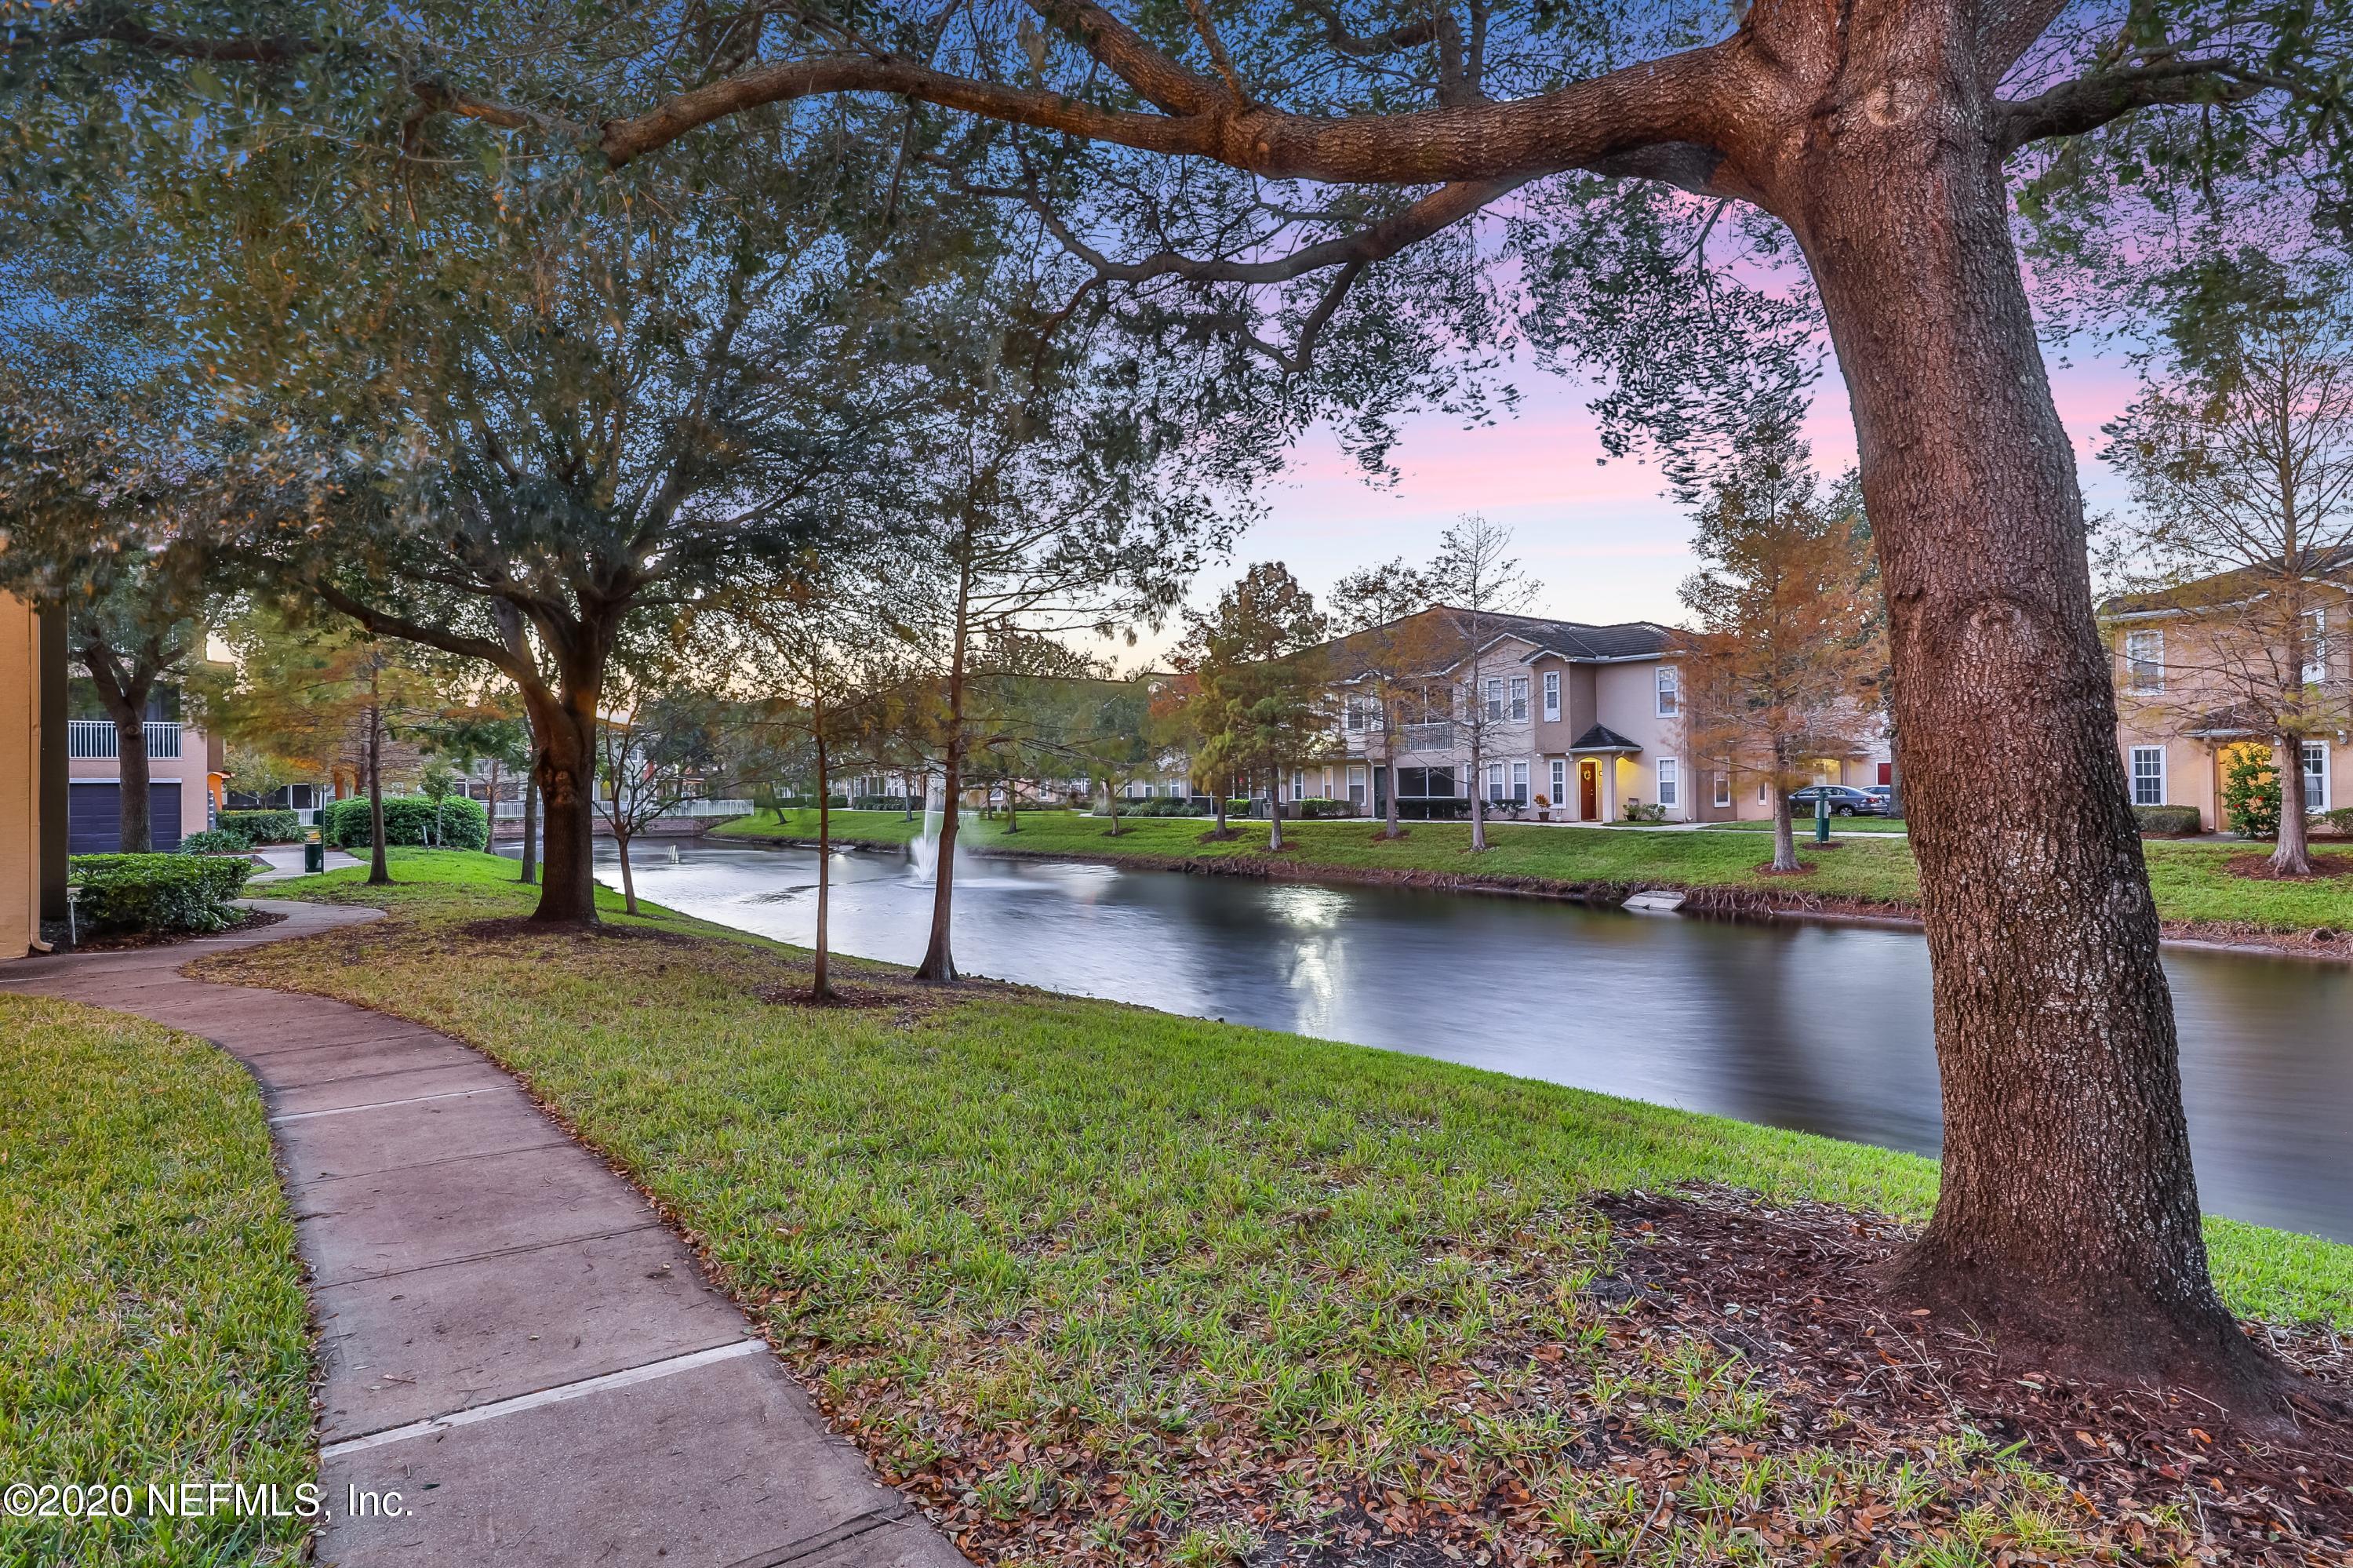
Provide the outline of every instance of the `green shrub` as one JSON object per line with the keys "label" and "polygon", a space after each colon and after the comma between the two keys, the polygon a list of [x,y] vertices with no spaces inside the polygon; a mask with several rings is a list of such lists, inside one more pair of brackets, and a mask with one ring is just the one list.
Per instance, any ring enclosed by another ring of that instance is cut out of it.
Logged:
{"label": "green shrub", "polygon": [[1630,822],[1664,822],[1667,819],[1665,806],[1655,803],[1645,803],[1636,800],[1630,800],[1624,804],[1623,820]]}
{"label": "green shrub", "polygon": [[172,853],[77,855],[69,862],[79,925],[91,931],[209,932],[225,928],[233,917],[227,903],[240,892],[253,866],[244,858]]}
{"label": "green shrub", "polygon": [[244,834],[248,844],[288,842],[298,839],[302,834],[298,813],[290,808],[223,811],[217,815],[216,829],[235,831]]}
{"label": "green shrub", "polygon": [[2324,823],[2329,832],[2336,834],[2353,836],[2353,808],[2337,808],[2319,814],[2319,821]]}
{"label": "green shrub", "polygon": [[1295,820],[1325,820],[1347,817],[1353,813],[1349,802],[1325,798],[1310,798],[1283,803],[1285,815]]}
{"label": "green shrub", "polygon": [[2243,745],[2232,750],[2226,771],[2223,796],[2224,818],[2232,831],[2251,839],[2273,838],[2278,833],[2281,812],[2281,785],[2268,748]]}
{"label": "green shrub", "polygon": [[[489,846],[489,818],[481,803],[463,796],[450,795],[438,801],[421,796],[387,797],[384,802],[386,844],[391,845],[419,845],[434,843],[440,847],[480,851]],[[372,843],[369,801],[364,797],[337,801],[329,807],[323,836],[329,843],[346,849],[364,850]]]}
{"label": "green shrub", "polygon": [[227,854],[250,853],[252,842],[242,832],[234,829],[220,828],[203,831],[184,836],[177,847],[177,853],[195,855]]}
{"label": "green shrub", "polygon": [[2165,805],[2161,806],[2135,806],[2133,810],[2140,833],[2152,836],[2179,836],[2195,834],[2201,831],[2201,815],[2195,806]]}

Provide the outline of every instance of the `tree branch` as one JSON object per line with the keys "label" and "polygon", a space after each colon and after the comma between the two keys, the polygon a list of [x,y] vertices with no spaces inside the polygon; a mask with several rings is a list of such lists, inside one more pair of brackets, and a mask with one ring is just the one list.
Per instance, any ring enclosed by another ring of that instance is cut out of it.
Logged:
{"label": "tree branch", "polygon": [[372,634],[391,636],[459,656],[477,659],[492,665],[521,683],[535,678],[538,672],[522,667],[501,642],[450,632],[375,609],[321,578],[306,585],[327,604],[358,623]]}
{"label": "tree branch", "polygon": [[100,5],[86,21],[48,33],[28,30],[0,37],[0,54],[60,48],[92,42],[115,42],[154,54],[208,61],[267,63],[289,60],[316,52],[318,45],[308,39],[283,35],[260,38],[206,38],[155,31],[132,17]]}
{"label": "tree branch", "polygon": [[2039,139],[2084,134],[2142,107],[2198,103],[2236,103],[2288,84],[2221,58],[2173,58],[2124,69],[2100,71],[2066,82],[2033,98],[2000,105],[2001,144],[2006,154]]}
{"label": "tree branch", "polygon": [[1163,114],[1109,109],[1047,90],[1020,89],[955,75],[900,58],[831,56],[758,67],[676,96],[638,117],[604,122],[597,144],[614,165],[623,164],[717,119],[760,105],[833,93],[889,93],[1001,121],[1147,151],[1204,157],[1273,177],[1396,185],[1525,178],[1603,162],[1662,143],[1705,143],[1727,92],[1736,91],[1745,74],[1736,39],[1577,82],[1556,91],[1514,101],[1462,104],[1400,114],[1334,118],[1294,114],[1261,104],[1235,109],[1220,87],[1187,72],[1188,106]]}

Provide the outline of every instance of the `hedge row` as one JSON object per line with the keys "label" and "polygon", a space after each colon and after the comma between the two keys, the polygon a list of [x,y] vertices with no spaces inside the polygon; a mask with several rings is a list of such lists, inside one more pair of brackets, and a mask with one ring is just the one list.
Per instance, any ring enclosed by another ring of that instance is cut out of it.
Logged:
{"label": "hedge row", "polygon": [[[454,794],[438,800],[418,796],[388,797],[384,800],[385,841],[388,845],[425,845],[476,851],[487,848],[491,838],[488,813],[480,802]],[[362,796],[330,804],[322,834],[328,843],[349,850],[364,850],[373,843],[369,801]]]}
{"label": "hedge row", "polygon": [[2201,817],[2199,808],[2192,806],[2135,806],[2133,810],[2140,833],[2155,836],[2180,836],[2196,834],[2201,831]]}
{"label": "hedge row", "polygon": [[244,858],[158,853],[99,854],[70,857],[69,866],[79,924],[95,932],[138,930],[164,933],[216,931],[225,928],[233,918],[228,902],[239,894],[253,868]]}
{"label": "hedge row", "polygon": [[218,812],[216,823],[216,829],[242,833],[248,845],[258,843],[277,843],[293,842],[301,836],[301,828],[298,813],[291,809],[258,809]]}

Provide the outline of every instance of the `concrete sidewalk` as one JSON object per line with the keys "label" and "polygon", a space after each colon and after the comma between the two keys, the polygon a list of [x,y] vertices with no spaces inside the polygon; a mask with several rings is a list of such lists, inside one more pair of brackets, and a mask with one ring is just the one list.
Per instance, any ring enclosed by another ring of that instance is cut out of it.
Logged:
{"label": "concrete sidewalk", "polygon": [[196,981],[176,972],[196,956],[381,918],[375,910],[256,901],[288,919],[261,932],[142,950],[28,959],[0,971],[0,988],[112,1007],[207,1037],[242,1059],[261,1084],[295,1217],[320,1335],[322,1478],[330,1517],[317,1541],[321,1563],[575,1568],[581,1564],[707,1568],[950,1568],[965,1560],[826,1428],[802,1391],[637,1191],[539,1111],[511,1077],[468,1046],[421,1027],[325,999]]}

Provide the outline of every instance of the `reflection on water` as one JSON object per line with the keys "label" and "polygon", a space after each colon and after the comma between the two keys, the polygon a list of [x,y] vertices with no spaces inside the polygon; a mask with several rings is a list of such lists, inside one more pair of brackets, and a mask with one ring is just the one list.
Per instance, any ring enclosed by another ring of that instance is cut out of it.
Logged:
{"label": "reflection on water", "polygon": [[[1688,1108],[1931,1154],[1940,1139],[1925,943],[1912,932],[1800,924],[1752,926],[1642,916],[1527,900],[1257,882],[1082,865],[975,862],[957,870],[956,958],[966,971],[1176,1012],[1396,1049]],[[2253,1221],[2353,1241],[2353,969],[2292,959],[2178,950],[2168,955],[2184,1038],[2184,1078],[2201,1195],[2208,1209]],[[640,895],[723,923],[795,942],[809,939],[814,921],[815,853],[807,851],[694,844],[671,863],[663,846],[636,869]],[[839,951],[911,963],[922,957],[932,894],[894,853],[838,853],[832,931]]]}

